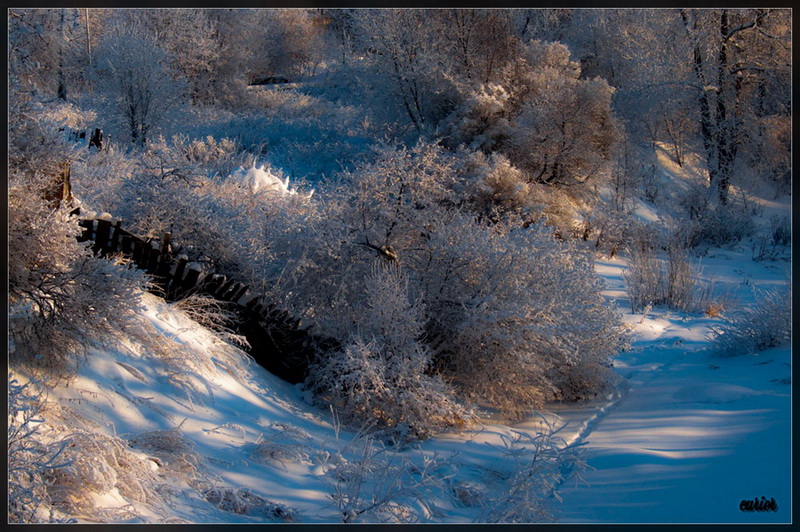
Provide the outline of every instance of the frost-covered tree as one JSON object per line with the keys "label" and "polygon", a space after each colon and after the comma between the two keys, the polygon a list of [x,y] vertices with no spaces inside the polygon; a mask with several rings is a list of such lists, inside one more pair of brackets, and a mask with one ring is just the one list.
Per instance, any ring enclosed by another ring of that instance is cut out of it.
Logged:
{"label": "frost-covered tree", "polygon": [[170,56],[160,45],[154,33],[126,11],[115,14],[96,52],[95,60],[96,78],[98,89],[119,122],[124,135],[137,145],[145,145],[154,129],[165,123],[168,111],[184,96],[185,83],[172,66]]}
{"label": "frost-covered tree", "polygon": [[762,9],[738,10],[721,9],[704,11],[681,10],[680,15],[685,25],[692,47],[692,65],[697,88],[696,99],[699,110],[699,120],[711,185],[718,190],[720,203],[726,204],[737,155],[758,115],[775,114],[786,116],[789,101],[788,80],[789,53],[791,37],[787,11]]}
{"label": "frost-covered tree", "polygon": [[429,128],[449,112],[457,95],[448,76],[444,75],[441,55],[444,35],[436,18],[424,10],[390,9],[376,10],[365,10],[357,12],[360,30],[365,36],[366,57],[373,68],[371,77],[366,82],[375,87],[376,96],[385,98],[381,91],[388,91],[392,97],[391,104],[397,107],[396,117],[405,116],[418,132]]}
{"label": "frost-covered tree", "polygon": [[95,257],[87,246],[76,239],[80,231],[69,202],[59,203],[64,170],[76,153],[61,137],[54,123],[40,115],[41,109],[28,105],[18,105],[13,97],[9,122],[12,127],[9,145],[8,218],[8,275],[10,358],[12,362],[59,374],[70,371],[77,360],[75,354],[81,352],[87,340],[96,340],[129,318],[136,305],[139,292],[147,283],[144,275],[123,265]]}
{"label": "frost-covered tree", "polygon": [[582,183],[606,172],[619,132],[611,106],[612,89],[603,79],[582,79],[579,63],[571,60],[568,48],[562,44],[532,41],[525,47],[523,57],[505,69],[502,77],[497,83],[484,85],[443,123],[440,130],[449,146],[464,144],[487,151],[501,151],[509,157],[513,164],[528,173],[530,181],[546,184],[572,185]]}
{"label": "frost-covered tree", "polygon": [[86,27],[86,11],[77,9],[9,9],[8,14],[8,59],[9,73],[15,84],[21,83],[41,96],[52,97],[65,101],[72,96],[72,92],[85,80],[84,75],[89,66]]}

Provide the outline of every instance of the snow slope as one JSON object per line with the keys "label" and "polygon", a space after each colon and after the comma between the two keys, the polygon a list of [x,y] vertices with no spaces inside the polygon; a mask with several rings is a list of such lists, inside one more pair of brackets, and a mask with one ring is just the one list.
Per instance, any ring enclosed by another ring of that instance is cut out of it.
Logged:
{"label": "snow slope", "polygon": [[[95,476],[121,462],[139,473],[137,480],[155,495],[139,501],[123,494],[119,484],[97,488],[98,483],[85,484],[81,497],[91,499],[91,508],[70,515],[80,523],[105,522],[135,523],[340,522],[349,510],[367,510],[376,500],[399,501],[400,509],[385,505],[358,516],[361,521],[446,521],[469,522],[479,518],[485,505],[503,496],[502,479],[511,472],[510,462],[503,459],[513,435],[509,427],[491,422],[437,438],[399,453],[338,426],[330,412],[308,405],[300,387],[287,384],[246,359],[245,354],[223,342],[154,295],[143,294],[142,324],[133,325],[123,341],[89,351],[75,379],[51,390],[46,420],[56,433],[67,437],[75,429],[121,440],[125,455],[90,464],[81,475]],[[238,504],[222,504],[212,493],[236,492]],[[533,422],[517,431],[535,436],[542,424]],[[337,473],[360,476],[357,483],[337,482]],[[396,477],[417,487],[405,493],[395,482]],[[260,503],[248,506],[241,489],[254,495]],[[338,490],[349,490],[338,504],[331,497]],[[153,478],[140,474],[151,469]]]}

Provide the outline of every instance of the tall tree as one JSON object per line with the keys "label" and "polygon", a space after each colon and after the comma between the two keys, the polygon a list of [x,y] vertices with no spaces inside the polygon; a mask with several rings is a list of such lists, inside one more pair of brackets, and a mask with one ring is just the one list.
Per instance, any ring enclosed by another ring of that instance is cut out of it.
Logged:
{"label": "tall tree", "polygon": [[139,145],[145,145],[152,130],[165,119],[166,113],[185,91],[185,82],[173,68],[171,57],[160,45],[154,33],[134,18],[129,18],[130,12],[121,12],[104,36],[97,53],[96,72],[99,89],[117,115],[123,122],[131,141]]}
{"label": "tall tree", "polygon": [[[732,10],[728,9],[701,11],[683,9],[680,14],[692,44],[692,63],[696,84],[696,98],[699,109],[700,131],[706,155],[710,182],[717,188],[720,204],[727,204],[734,163],[753,123],[751,110],[758,105],[758,99],[764,100],[767,85],[781,84],[775,78],[784,77],[789,64],[790,27],[786,22],[789,10],[770,10],[762,9]],[[784,53],[764,54],[770,49]],[[775,43],[787,43],[784,50]]]}

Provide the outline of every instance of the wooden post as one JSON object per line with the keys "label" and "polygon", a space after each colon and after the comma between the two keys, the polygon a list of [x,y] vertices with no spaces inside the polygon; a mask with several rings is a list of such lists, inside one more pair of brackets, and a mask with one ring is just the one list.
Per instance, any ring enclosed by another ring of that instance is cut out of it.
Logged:
{"label": "wooden post", "polygon": [[237,284],[232,293],[230,300],[235,303],[239,304],[239,300],[243,297],[249,287],[243,283],[237,283]]}
{"label": "wooden post", "polygon": [[130,234],[123,234],[121,240],[121,246],[120,248],[123,253],[130,255],[132,255],[134,250],[134,241],[135,243],[134,237]]}
{"label": "wooden post", "polygon": [[79,242],[84,242],[92,239],[94,224],[93,220],[82,219],[78,221],[78,225],[82,228],[82,232],[78,239]]}
{"label": "wooden post", "polygon": [[223,282],[220,287],[216,290],[215,295],[217,297],[224,300],[228,299],[225,297],[235,283],[235,279],[229,279]]}
{"label": "wooden post", "polygon": [[145,252],[145,243],[141,240],[132,236],[133,246],[132,259],[137,265],[141,267],[143,260],[143,255]]}
{"label": "wooden post", "polygon": [[[186,257],[180,257],[177,262],[171,260],[170,275],[169,274],[170,279],[167,286],[166,298],[170,301],[175,300],[180,292],[180,288],[185,270],[186,265],[188,261]],[[174,264],[174,272],[172,267]]]}
{"label": "wooden post", "polygon": [[71,167],[69,161],[63,164],[65,167],[62,174],[62,185],[60,201],[61,204],[66,204],[72,201],[71,186],[70,175],[71,177]]}
{"label": "wooden post", "polygon": [[148,246],[146,246],[149,250],[146,264],[145,268],[149,273],[153,274],[157,271],[159,263],[160,251],[159,247],[156,242],[150,242]]}
{"label": "wooden post", "polygon": [[121,227],[122,219],[116,221],[114,225],[114,229],[110,244],[110,251],[115,252],[119,250],[121,234]]}
{"label": "wooden post", "polygon": [[101,251],[104,253],[108,248],[112,224],[111,225],[111,220],[103,219],[99,219],[97,222],[97,226],[95,240],[95,245],[92,247],[95,253]]}
{"label": "wooden post", "polygon": [[181,286],[187,289],[192,289],[197,285],[201,271],[193,268],[189,268],[187,273],[185,277],[181,283]]}
{"label": "wooden post", "polygon": [[161,251],[161,255],[166,255],[171,253],[171,248],[170,244],[171,240],[171,232],[165,232],[162,242]]}
{"label": "wooden post", "polygon": [[218,274],[213,274],[206,277],[203,281],[201,287],[202,291],[210,295],[215,295],[217,290],[221,284],[225,283],[225,276]]}

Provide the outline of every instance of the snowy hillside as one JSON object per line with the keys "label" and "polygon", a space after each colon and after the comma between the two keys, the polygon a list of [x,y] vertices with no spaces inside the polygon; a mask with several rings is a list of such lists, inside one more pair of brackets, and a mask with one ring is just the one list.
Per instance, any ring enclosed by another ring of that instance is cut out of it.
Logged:
{"label": "snowy hillside", "polygon": [[[398,453],[338,427],[330,413],[307,405],[300,388],[277,379],[155,296],[144,294],[143,322],[127,342],[90,351],[75,380],[51,390],[44,414],[49,437],[67,437],[79,426],[84,436],[101,433],[116,450],[113,463],[109,449],[96,456],[85,456],[72,486],[77,522],[340,522],[352,509],[364,509],[385,495],[387,504],[357,517],[361,521],[469,522],[495,519],[490,510],[503,506],[513,469],[531,457],[519,435],[535,437],[546,427],[538,416],[510,427],[489,419],[462,431],[443,434]],[[556,485],[564,502],[549,500],[547,509],[560,522],[787,522],[790,518],[790,349],[778,348],[747,356],[723,358],[708,352],[708,333],[718,319],[654,308],[647,316],[624,314],[634,334],[633,347],[613,361],[621,380],[617,391],[606,400],[580,405],[549,404],[544,416],[554,428],[562,426],[560,445],[583,443],[589,469]],[[727,252],[704,262],[704,274],[723,281],[739,304],[753,304],[753,287],[783,282],[778,265],[750,263],[742,253]],[[625,308],[624,260],[598,261],[596,270],[607,282],[606,296]],[[777,500],[777,513],[740,512],[740,501],[763,496]],[[334,473],[343,468],[365,481],[358,494]],[[125,474],[135,477],[144,495],[124,491]],[[406,484],[392,484],[394,474]]]}
{"label": "snowy hillside", "polygon": [[204,524],[457,523],[790,523],[792,519],[792,10],[783,8],[545,9],[14,8],[8,9],[8,523]]}

